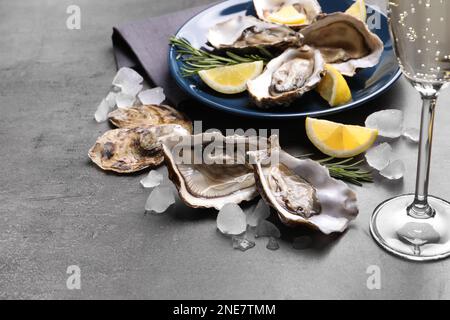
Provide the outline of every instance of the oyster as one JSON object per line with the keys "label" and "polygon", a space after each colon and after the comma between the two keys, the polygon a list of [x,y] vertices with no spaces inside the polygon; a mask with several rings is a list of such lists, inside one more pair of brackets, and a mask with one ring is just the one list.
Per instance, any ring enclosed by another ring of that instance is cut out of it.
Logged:
{"label": "oyster", "polygon": [[367,68],[375,66],[379,61],[384,49],[383,43],[378,36],[370,31],[364,22],[348,14],[339,12],[320,16],[315,23],[301,30],[304,37],[305,44],[319,49],[323,56],[326,63],[331,64],[344,75],[349,76],[353,76],[358,68]]}
{"label": "oyster", "polygon": [[[259,192],[265,201],[278,212],[279,217],[283,223],[290,226],[307,225],[319,230],[326,235],[335,232],[343,232],[347,227],[350,221],[354,219],[358,213],[356,195],[345,183],[331,178],[327,169],[321,165],[309,159],[303,160],[298,159],[283,151],[278,147],[273,147],[271,153],[277,154],[271,156],[279,162],[266,162],[267,153],[259,151],[248,153],[254,164],[256,184]],[[277,142],[271,142],[272,146],[276,146]]]}
{"label": "oyster", "polygon": [[259,107],[266,108],[278,105],[288,105],[293,101],[314,88],[320,81],[325,68],[325,63],[319,51],[307,46],[295,49],[291,48],[286,50],[283,54],[269,62],[265,70],[261,75],[247,83],[248,91],[253,102]]}
{"label": "oyster", "polygon": [[305,16],[305,21],[301,23],[297,24],[289,25],[290,27],[299,28],[306,26],[314,22],[317,16],[322,12],[321,7],[316,0],[253,0],[257,16],[262,20],[266,21],[270,21],[268,17],[273,13],[279,11],[282,7],[292,5],[297,11]]}
{"label": "oyster", "polygon": [[141,128],[121,128],[108,131],[98,138],[95,144],[89,151],[88,155],[92,161],[102,169],[119,173],[130,173],[139,171],[149,167],[155,167],[160,165],[164,160],[159,139],[163,137],[178,135],[188,135],[189,131],[178,125],[164,125],[160,126],[152,126]]}
{"label": "oyster", "polygon": [[142,105],[128,108],[119,108],[109,113],[108,117],[110,122],[119,128],[130,128],[143,127],[151,125],[173,124],[177,124],[182,126],[192,133],[192,122],[183,114],[170,106],[162,105]]}
{"label": "oyster", "polygon": [[237,16],[221,23],[220,23],[209,29],[207,37],[209,43],[216,49],[253,49],[262,47],[267,48],[277,48],[284,49],[290,46],[296,46],[301,44],[301,35],[287,27],[264,22],[252,16]]}
{"label": "oyster", "polygon": [[224,137],[221,133],[215,132],[195,135],[174,140],[169,138],[163,141],[163,150],[165,158],[165,162],[169,172],[169,177],[176,186],[181,199],[188,205],[195,208],[213,208],[220,210],[226,203],[234,203],[238,204],[243,201],[249,201],[258,196],[255,186],[255,180],[252,166],[247,161],[247,152],[261,149],[267,149],[267,139],[252,137],[246,137],[237,135]]}

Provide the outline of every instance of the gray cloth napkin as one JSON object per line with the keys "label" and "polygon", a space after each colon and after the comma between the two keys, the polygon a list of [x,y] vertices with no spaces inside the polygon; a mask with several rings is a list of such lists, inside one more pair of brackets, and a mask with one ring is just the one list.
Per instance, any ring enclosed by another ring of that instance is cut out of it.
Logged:
{"label": "gray cloth napkin", "polygon": [[180,89],[170,75],[167,58],[169,49],[168,40],[188,19],[211,5],[209,4],[161,16],[138,21],[131,22],[114,27],[112,38],[113,46],[117,67],[132,67],[142,74],[146,76],[146,80],[152,85],[163,87],[166,94],[172,102],[177,104],[186,99],[187,95]]}

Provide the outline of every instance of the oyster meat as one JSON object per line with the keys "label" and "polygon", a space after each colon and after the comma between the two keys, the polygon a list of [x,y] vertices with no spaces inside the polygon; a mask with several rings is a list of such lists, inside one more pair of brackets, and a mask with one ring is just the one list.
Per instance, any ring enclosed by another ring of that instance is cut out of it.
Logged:
{"label": "oyster meat", "polygon": [[128,108],[119,108],[109,113],[108,117],[110,122],[118,128],[130,128],[143,127],[151,125],[173,124],[177,124],[182,126],[192,133],[192,122],[184,114],[169,106],[165,105],[142,105]]}
{"label": "oyster meat", "polygon": [[267,149],[267,139],[252,137],[246,137],[237,135],[224,137],[220,132],[200,134],[182,138],[177,141],[170,139],[163,141],[163,150],[165,158],[165,162],[169,172],[169,177],[176,186],[182,199],[187,205],[197,208],[215,208],[219,211],[226,203],[234,203],[238,204],[243,201],[249,201],[258,196],[255,186],[255,180],[252,166],[248,163],[246,153],[252,150]]}
{"label": "oyster meat", "polygon": [[246,49],[253,49],[261,47],[268,48],[275,48],[284,49],[290,46],[295,46],[300,45],[302,36],[298,33],[287,27],[262,21],[252,16],[237,16],[220,23],[209,29],[207,37],[209,43],[216,49],[235,49],[239,50]]}
{"label": "oyster meat", "polygon": [[321,54],[319,51],[307,46],[299,48],[292,48],[288,49],[278,57],[269,62],[265,70],[261,75],[247,83],[249,93],[252,100],[258,107],[267,108],[278,105],[288,105],[295,100],[318,85],[325,69],[325,64]]}
{"label": "oyster meat", "polygon": [[159,139],[165,137],[179,135],[186,135],[190,134],[187,130],[178,125],[163,125],[161,126],[152,126],[140,128],[122,128],[107,131],[98,139],[95,144],[89,151],[88,155],[92,161],[102,169],[119,173],[129,173],[136,172],[151,167],[151,168],[159,166],[164,160]]}
{"label": "oyster meat", "polygon": [[301,30],[304,37],[305,44],[316,48],[322,53],[326,63],[331,64],[344,75],[349,76],[353,76],[358,68],[367,68],[375,66],[379,61],[384,48],[383,43],[379,37],[370,31],[364,22],[348,14],[339,12],[326,15],[321,15],[315,23]]}
{"label": "oyster meat", "polygon": [[278,11],[282,8],[286,6],[293,6],[297,11],[305,16],[305,21],[300,23],[294,24],[289,24],[290,27],[296,28],[300,28],[304,27],[313,23],[318,15],[322,12],[320,4],[315,0],[253,0],[253,1],[257,15],[260,19],[266,21],[270,21],[269,18],[270,15]]}
{"label": "oyster meat", "polygon": [[308,182],[293,172],[286,166],[282,164],[271,166],[267,176],[268,187],[273,191],[273,194],[279,204],[287,210],[295,214],[308,218],[316,214],[320,213],[320,204],[317,198],[316,191]]}
{"label": "oyster meat", "polygon": [[356,194],[343,182],[331,178],[327,169],[318,163],[309,159],[301,160],[290,155],[280,149],[276,137],[271,137],[271,158],[279,161],[266,161],[267,152],[248,152],[254,167],[256,184],[258,190],[265,201],[276,210],[281,221],[288,226],[307,225],[319,230],[326,235],[335,232],[343,232],[351,221],[357,216],[358,212]]}

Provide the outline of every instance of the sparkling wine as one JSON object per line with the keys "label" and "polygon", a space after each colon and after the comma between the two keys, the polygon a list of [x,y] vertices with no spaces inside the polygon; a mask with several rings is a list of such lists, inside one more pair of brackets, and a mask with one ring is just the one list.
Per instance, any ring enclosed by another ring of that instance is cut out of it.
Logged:
{"label": "sparkling wine", "polygon": [[389,13],[390,25],[396,53],[401,68],[405,76],[414,82],[423,83],[441,83],[450,81],[450,31],[448,28],[448,24],[450,17],[450,0],[389,0]]}

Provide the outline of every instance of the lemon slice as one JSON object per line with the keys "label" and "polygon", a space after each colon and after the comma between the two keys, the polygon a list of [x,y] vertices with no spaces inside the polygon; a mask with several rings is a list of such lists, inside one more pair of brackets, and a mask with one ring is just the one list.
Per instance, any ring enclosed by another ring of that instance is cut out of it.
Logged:
{"label": "lemon slice", "polygon": [[349,14],[365,22],[367,19],[367,14],[365,2],[364,0],[356,0],[354,4],[347,9],[345,13]]}
{"label": "lemon slice", "polygon": [[372,146],[378,135],[378,130],[354,125],[346,125],[329,121],[310,118],[306,118],[306,122],[305,126],[307,135],[311,142],[322,152],[327,155],[338,158],[346,158],[355,156],[364,152]]}
{"label": "lemon slice", "polygon": [[339,71],[332,66],[327,64],[325,68],[327,72],[325,76],[322,79],[317,88],[317,90],[322,97],[332,106],[336,106],[344,104],[352,100],[352,96],[351,91],[345,79]]}
{"label": "lemon slice", "polygon": [[237,65],[221,67],[207,70],[203,70],[199,72],[200,78],[211,88],[218,92],[226,94],[234,94],[243,92],[247,89],[246,82],[253,79],[262,73],[264,65],[262,61],[256,61],[256,62],[237,64]]}
{"label": "lemon slice", "polygon": [[293,5],[289,5],[287,6],[283,6],[280,10],[269,15],[269,16],[266,18],[272,22],[281,24],[290,25],[299,25],[304,24],[307,22],[307,18],[305,14],[301,13],[295,9]]}

